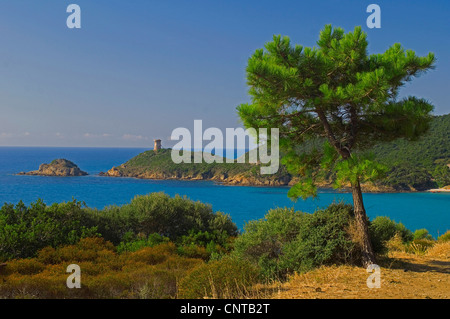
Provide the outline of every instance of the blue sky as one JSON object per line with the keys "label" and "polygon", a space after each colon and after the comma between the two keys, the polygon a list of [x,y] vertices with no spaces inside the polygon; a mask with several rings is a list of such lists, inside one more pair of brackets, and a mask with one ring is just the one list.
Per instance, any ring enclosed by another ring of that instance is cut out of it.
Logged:
{"label": "blue sky", "polygon": [[[396,41],[423,56],[432,50],[437,56],[437,69],[415,80],[403,89],[403,95],[413,94],[430,100],[435,106],[435,114],[450,113],[449,93],[450,67],[449,15],[450,1],[364,1],[360,0],[298,1],[240,1],[228,0],[192,1],[44,0],[1,0],[0,8],[0,146],[74,146],[151,147],[153,138],[161,138],[164,146],[173,146],[168,140],[172,130],[178,127],[192,127],[194,119],[203,119],[203,127],[239,127],[240,123],[235,111],[237,105],[249,101],[245,79],[245,68],[248,57],[276,34],[289,35],[294,43],[310,46],[314,45],[323,26],[330,23],[348,31],[361,24],[368,35],[370,53],[381,53]],[[66,28],[67,5],[77,3],[82,9],[82,28],[77,30]],[[369,29],[365,26],[367,15],[366,8],[371,2],[381,6],[381,29]]]}

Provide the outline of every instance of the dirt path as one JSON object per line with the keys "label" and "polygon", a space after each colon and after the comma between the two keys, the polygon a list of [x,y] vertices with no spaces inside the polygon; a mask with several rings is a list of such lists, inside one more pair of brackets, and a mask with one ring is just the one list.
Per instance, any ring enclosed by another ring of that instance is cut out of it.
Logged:
{"label": "dirt path", "polygon": [[428,298],[435,299],[450,299],[450,256],[437,257],[419,256],[403,253],[395,253],[389,257],[380,261],[381,269],[381,288],[367,288],[367,279],[370,274],[363,268],[348,266],[323,267],[305,274],[293,276],[289,282],[283,284],[273,298],[290,299],[352,298],[364,299],[368,298],[399,299],[409,298],[418,299]]}

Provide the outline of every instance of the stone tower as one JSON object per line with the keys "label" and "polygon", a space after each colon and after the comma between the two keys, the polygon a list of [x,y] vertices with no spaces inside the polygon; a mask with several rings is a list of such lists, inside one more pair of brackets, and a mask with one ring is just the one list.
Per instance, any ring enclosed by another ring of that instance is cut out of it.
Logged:
{"label": "stone tower", "polygon": [[155,139],[154,142],[154,152],[159,152],[157,151],[161,149],[161,140],[159,139]]}

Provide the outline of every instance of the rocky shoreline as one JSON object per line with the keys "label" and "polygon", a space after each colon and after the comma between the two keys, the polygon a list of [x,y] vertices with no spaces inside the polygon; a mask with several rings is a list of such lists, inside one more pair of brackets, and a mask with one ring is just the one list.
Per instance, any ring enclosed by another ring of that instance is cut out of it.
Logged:
{"label": "rocky shoreline", "polygon": [[[174,164],[171,158],[171,149],[157,149],[143,152],[124,163],[99,174],[100,176],[119,177],[158,180],[211,181],[225,185],[236,186],[255,186],[268,187],[293,186],[298,182],[298,178],[293,176],[282,165],[276,174],[270,175],[260,175],[259,164],[255,164],[245,163],[237,165],[236,163],[188,163]],[[422,192],[427,191],[435,185],[412,185],[405,183],[400,183],[393,185],[381,181],[374,183],[362,183],[361,185],[363,192],[370,193],[391,193]],[[317,187],[321,189],[329,189],[333,188],[333,184],[331,180],[327,179],[317,183]],[[350,184],[343,186],[342,191],[346,192],[350,191]]]}
{"label": "rocky shoreline", "polygon": [[263,179],[259,178],[245,176],[244,174],[231,175],[225,174],[216,175],[208,174],[190,174],[186,175],[180,174],[175,174],[171,175],[158,172],[151,172],[147,171],[136,173],[125,173],[116,167],[114,167],[106,172],[101,172],[99,176],[116,177],[125,177],[142,179],[163,180],[175,180],[198,181],[198,180],[213,181],[228,185],[255,186],[289,186],[294,184],[292,180],[288,177],[267,177]]}
{"label": "rocky shoreline", "polygon": [[[153,172],[145,171],[137,173],[130,173],[122,171],[122,169],[127,167],[122,165],[118,167],[114,167],[106,172],[100,172],[99,176],[113,177],[120,178],[120,177],[127,178],[147,179],[154,180],[173,180],[196,181],[211,181],[230,186],[245,186],[268,187],[279,187],[284,186],[288,187],[294,185],[298,182],[298,178],[292,178],[289,176],[284,176],[264,177],[264,179],[256,177],[251,177],[241,174],[230,176],[226,174],[214,175],[207,174],[189,175],[180,175],[176,174],[172,175],[165,174],[158,172]],[[388,193],[411,192],[415,192],[416,190],[405,191],[397,190],[392,187],[376,185],[367,183],[362,185],[363,192],[374,193]],[[334,187],[331,182],[323,182],[318,184],[318,188],[323,189],[330,189]],[[342,188],[345,191],[350,191],[350,184]]]}

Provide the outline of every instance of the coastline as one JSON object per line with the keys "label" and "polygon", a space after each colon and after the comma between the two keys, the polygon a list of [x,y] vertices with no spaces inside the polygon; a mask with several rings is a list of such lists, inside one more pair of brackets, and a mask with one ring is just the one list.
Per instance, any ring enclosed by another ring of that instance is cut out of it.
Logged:
{"label": "coastline", "polygon": [[[226,186],[238,186],[261,187],[292,187],[297,181],[297,179],[292,179],[288,182],[283,183],[278,181],[268,181],[262,182],[259,180],[247,178],[231,179],[225,179],[215,176],[211,178],[204,178],[201,176],[172,176],[164,177],[157,175],[147,176],[143,174],[137,175],[114,175],[102,172],[97,175],[101,177],[126,178],[131,178],[145,180],[152,180],[156,181],[163,180],[193,181],[207,181]],[[399,190],[386,186],[379,186],[371,184],[362,184],[361,186],[364,193],[411,193],[428,192],[431,190],[416,190],[412,189],[408,190]],[[323,182],[318,184],[318,189],[331,189],[340,192],[347,193],[352,191],[348,186],[338,189],[333,188],[332,183],[327,183]]]}
{"label": "coastline", "polygon": [[[203,163],[186,163],[182,165],[175,166],[171,160],[170,153],[170,149],[161,148],[155,151],[150,150],[143,152],[127,161],[104,172],[99,173],[100,176],[118,177],[125,177],[141,179],[158,180],[180,180],[191,181],[200,180],[217,182],[223,185],[236,186],[273,187],[292,186],[298,183],[299,179],[291,174],[283,166],[275,175],[261,175],[258,170],[258,164],[232,165],[232,163],[215,163],[208,166]],[[403,193],[428,192],[433,188],[433,192],[445,192],[440,190],[434,190],[437,185],[431,180],[417,182],[413,179],[406,179],[395,182],[386,182],[382,181],[361,183],[362,191],[366,193]],[[321,189],[328,188],[334,188],[330,176],[325,179],[316,182],[317,188]],[[343,186],[340,190],[349,193],[351,186],[348,184]],[[400,171],[401,177],[410,171]]]}

